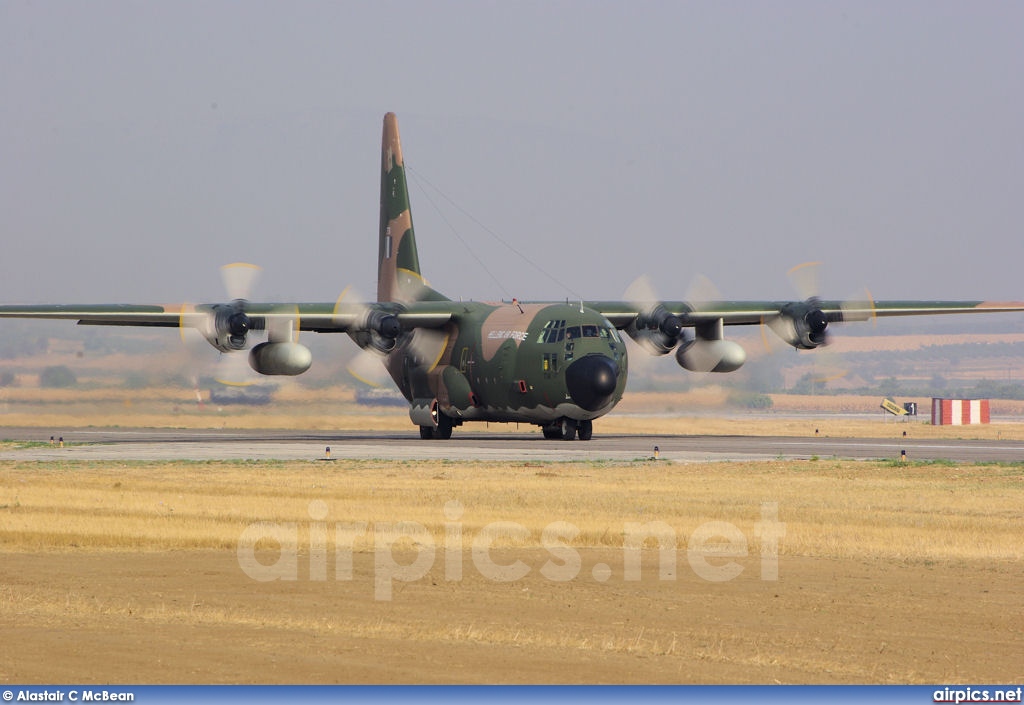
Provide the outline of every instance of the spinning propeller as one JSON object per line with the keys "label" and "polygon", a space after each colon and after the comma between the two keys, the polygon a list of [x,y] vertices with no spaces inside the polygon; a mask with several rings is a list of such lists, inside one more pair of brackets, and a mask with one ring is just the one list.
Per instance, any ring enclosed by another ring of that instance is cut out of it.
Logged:
{"label": "spinning propeller", "polygon": [[[677,315],[667,310],[654,291],[647,276],[642,276],[631,284],[626,293],[626,298],[639,312],[637,318],[625,329],[627,334],[653,355],[663,355],[675,350],[675,357],[681,367],[694,372],[727,372],[736,370],[743,365],[746,359],[746,354],[742,347],[733,341],[724,340],[724,332],[721,320],[713,317],[693,321],[694,336],[686,336],[682,319]],[[698,277],[689,288],[689,300],[710,303],[718,298],[717,292],[706,277]],[[690,314],[699,314],[705,303],[689,303]]]}
{"label": "spinning propeller", "polygon": [[348,333],[361,349],[346,368],[353,377],[373,387],[386,385],[384,362],[387,356],[396,352],[406,355],[413,367],[423,368],[428,372],[433,370],[439,362],[449,341],[449,334],[443,329],[416,327],[406,330],[400,320],[401,306],[395,303],[394,311],[368,304],[350,286],[345,288],[336,302],[334,314],[335,321],[345,325]]}
{"label": "spinning propeller", "polygon": [[[238,386],[252,384],[257,380],[248,368],[263,375],[296,375],[306,371],[312,363],[312,356],[309,350],[297,342],[299,327],[299,312],[296,305],[282,305],[259,315],[250,314],[250,295],[262,270],[258,266],[245,263],[234,263],[221,267],[222,280],[230,302],[209,305],[183,307],[180,325],[183,337],[187,343],[188,330],[196,330],[210,344],[222,353],[215,376],[220,383]],[[251,333],[267,331],[267,341],[251,346]],[[245,356],[236,353],[249,349],[249,354]]]}
{"label": "spinning propeller", "polygon": [[[865,289],[863,297],[852,297],[839,303],[838,310],[825,311],[819,296],[821,262],[814,261],[797,265],[788,271],[787,275],[795,289],[803,300],[785,305],[778,314],[762,319],[762,325],[772,330],[776,335],[794,348],[808,350],[830,344],[828,326],[831,322],[874,320],[874,311],[870,294]],[[769,350],[768,338],[762,330],[762,337]]]}
{"label": "spinning propeller", "polygon": [[653,355],[664,355],[672,351],[678,344],[683,335],[682,321],[666,309],[657,295],[647,275],[640,275],[626,290],[624,298],[639,311],[637,317],[626,329],[627,334]]}

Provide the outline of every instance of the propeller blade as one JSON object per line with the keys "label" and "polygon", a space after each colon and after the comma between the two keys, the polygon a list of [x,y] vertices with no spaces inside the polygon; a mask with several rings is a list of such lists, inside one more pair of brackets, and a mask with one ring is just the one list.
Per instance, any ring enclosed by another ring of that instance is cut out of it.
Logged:
{"label": "propeller blade", "polygon": [[865,288],[862,292],[850,297],[842,302],[841,306],[843,321],[870,321],[877,326],[877,317],[875,311],[874,301],[870,291]]}
{"label": "propeller blade", "polygon": [[641,275],[628,286],[623,298],[637,309],[638,317],[626,330],[627,334],[653,355],[664,355],[675,348],[683,336],[683,328],[680,318],[667,310],[654,290],[652,283],[647,275]]}
{"label": "propeller blade", "polygon": [[346,366],[348,373],[357,380],[367,385],[375,388],[388,387],[392,381],[384,366],[382,354],[376,352],[370,347],[359,351]]}
{"label": "propeller blade", "polygon": [[343,290],[336,301],[333,316],[335,323],[360,325],[365,323],[372,310],[358,291],[352,285],[348,285]]}
{"label": "propeller blade", "polygon": [[251,298],[251,294],[262,270],[259,266],[252,264],[239,262],[225,265],[220,268],[223,283],[230,299],[235,300],[247,300]]}
{"label": "propeller blade", "polygon": [[225,385],[238,387],[255,385],[261,378],[250,368],[248,360],[248,353],[240,352],[236,353],[222,353],[218,359],[214,377],[217,382]]}
{"label": "propeller blade", "polygon": [[816,299],[820,293],[820,274],[822,262],[818,261],[811,261],[794,266],[787,272],[787,276],[802,300]]}
{"label": "propeller blade", "polygon": [[451,336],[443,329],[417,328],[412,331],[406,344],[408,353],[412,355],[417,365],[425,367],[428,372],[433,370],[439,363],[448,345]]}
{"label": "propeller blade", "polygon": [[624,293],[624,299],[628,302],[633,305],[643,314],[648,314],[654,310],[660,302],[660,300],[648,275],[644,274],[638,277],[629,285]]}
{"label": "propeller blade", "polygon": [[767,318],[762,317],[761,322],[761,337],[767,351],[771,354],[775,349],[771,342],[771,337],[766,334],[765,328],[769,329],[779,339],[788,343],[795,337],[795,329],[792,321],[787,317],[779,315],[775,315]]}
{"label": "propeller blade", "polygon": [[686,293],[686,300],[695,311],[705,311],[711,308],[711,304],[722,300],[721,294],[715,284],[706,276],[702,274],[697,274],[691,282]]}

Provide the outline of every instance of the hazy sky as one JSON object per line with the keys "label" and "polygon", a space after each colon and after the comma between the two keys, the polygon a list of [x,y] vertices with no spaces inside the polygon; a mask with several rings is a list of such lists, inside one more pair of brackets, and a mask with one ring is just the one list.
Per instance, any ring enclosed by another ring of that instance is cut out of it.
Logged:
{"label": "hazy sky", "polygon": [[[822,294],[842,298],[866,286],[878,298],[1024,298],[1024,44],[1024,2],[454,2],[5,2],[0,3],[0,302],[135,302],[208,301],[223,298],[217,266],[240,259],[264,265],[257,299],[332,300],[350,283],[370,296],[374,290],[381,118],[387,110],[399,115],[423,271],[434,286],[455,298],[620,298],[632,279],[647,272],[664,298],[683,298],[696,274],[706,274],[726,298],[792,298],[785,270],[806,260],[824,260]],[[545,270],[533,268],[492,234]],[[450,202],[486,226],[484,231]]]}

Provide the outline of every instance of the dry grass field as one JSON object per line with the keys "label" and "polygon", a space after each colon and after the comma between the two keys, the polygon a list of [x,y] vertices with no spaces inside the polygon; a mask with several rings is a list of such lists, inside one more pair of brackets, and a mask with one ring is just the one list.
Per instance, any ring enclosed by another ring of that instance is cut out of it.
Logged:
{"label": "dry grass field", "polygon": [[[122,464],[5,462],[0,467],[0,679],[9,682],[198,682],[799,683],[1012,682],[1024,679],[1024,616],[1020,607],[1024,466],[802,461],[681,465],[672,462],[501,464],[425,462],[340,461]],[[637,525],[659,530],[645,540]]]}

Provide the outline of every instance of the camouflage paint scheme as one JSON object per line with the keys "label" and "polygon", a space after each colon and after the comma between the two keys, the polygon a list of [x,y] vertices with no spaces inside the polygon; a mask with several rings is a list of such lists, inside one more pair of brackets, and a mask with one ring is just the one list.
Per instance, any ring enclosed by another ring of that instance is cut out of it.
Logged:
{"label": "camouflage paint scheme", "polygon": [[[421,274],[397,118],[390,112],[383,119],[377,301],[365,304],[346,300],[344,292],[335,303],[256,303],[243,300],[199,305],[0,305],[0,317],[70,319],[86,325],[150,326],[198,329],[215,348],[231,355],[248,349],[251,367],[262,374],[302,374],[312,362],[310,352],[296,341],[299,332],[346,333],[362,348],[375,351],[410,405],[410,416],[423,438],[449,438],[453,428],[470,421],[521,422],[541,425],[547,438],[590,439],[593,420],[611,411],[623,396],[629,371],[624,333],[655,355],[673,353],[681,367],[697,371],[729,372],[744,364],[743,348],[724,338],[725,325],[763,325],[797,348],[812,349],[827,343],[828,324],[887,316],[1015,312],[1024,311],[1024,302],[948,301],[871,301],[856,303],[810,299],[803,301],[730,301],[693,304],[681,301],[584,301],[576,304],[543,302],[455,302],[429,286]],[[252,346],[250,334],[267,331],[267,342]]]}

